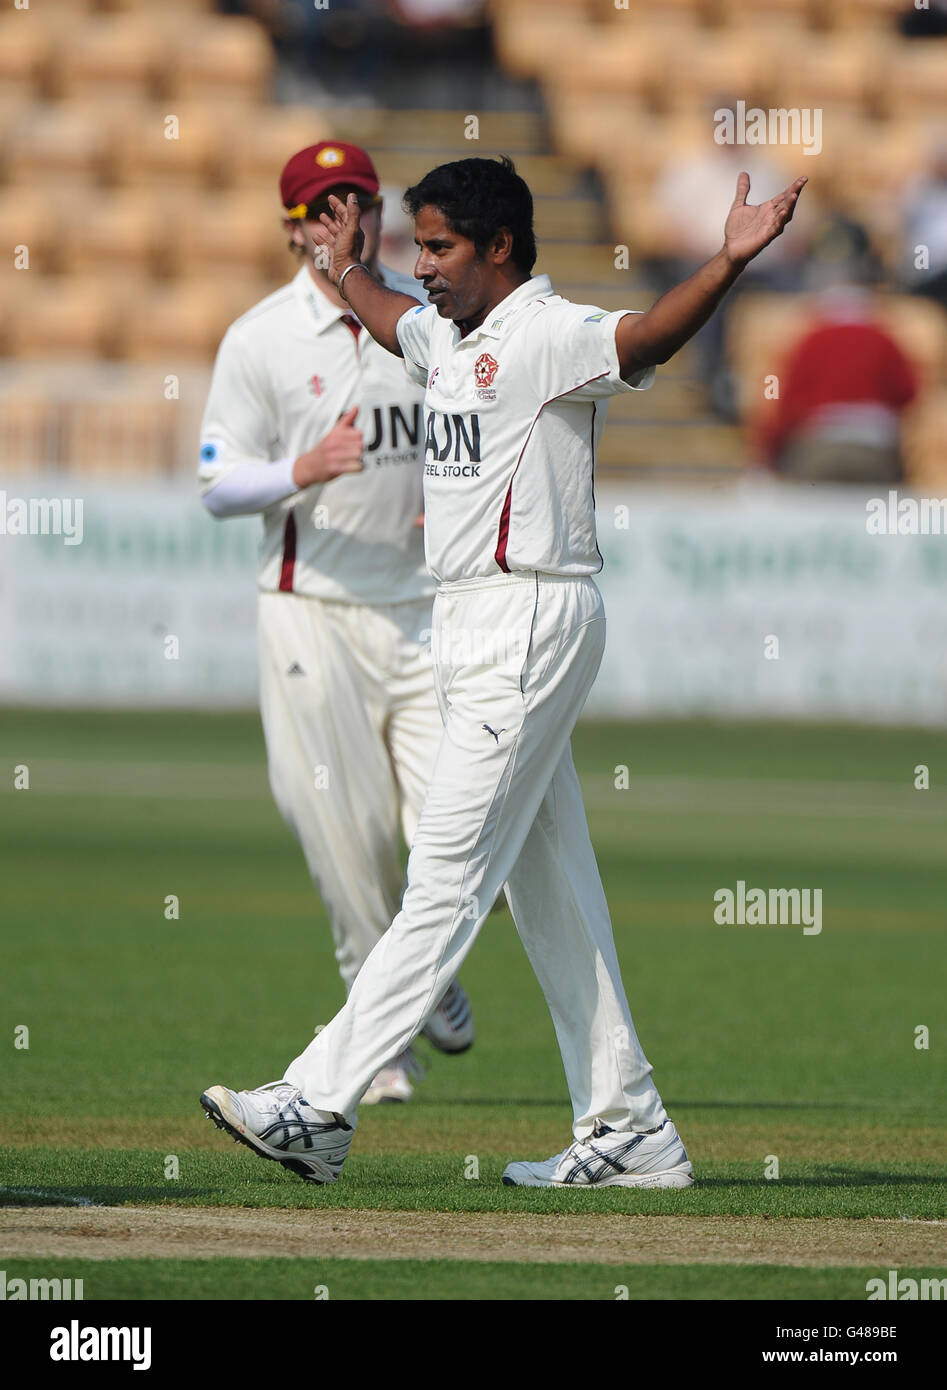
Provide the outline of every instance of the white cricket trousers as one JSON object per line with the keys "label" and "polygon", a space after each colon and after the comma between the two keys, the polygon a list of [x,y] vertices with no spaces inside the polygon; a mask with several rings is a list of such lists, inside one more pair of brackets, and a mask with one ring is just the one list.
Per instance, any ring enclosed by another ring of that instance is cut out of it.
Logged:
{"label": "white cricket trousers", "polygon": [[572,1101],[576,1138],[588,1137],[599,1120],[617,1129],[648,1130],[667,1118],[635,1031],[622,983],[606,901],[589,837],[580,788],[571,755],[570,736],[598,671],[604,647],[605,625],[601,595],[592,580],[527,572],[441,586],[434,604],[433,643],[435,686],[445,728],[410,854],[402,908],[368,957],[342,1009],[284,1074],[313,1107],[339,1113],[354,1125],[359,1101],[379,1068],[411,1042],[463,963],[498,892],[506,882],[514,921],[551,1011]]}
{"label": "white cricket trousers", "polygon": [[280,812],[300,842],[311,876],[325,904],[333,934],[336,958],[346,991],[399,908],[403,886],[399,828],[410,845],[443,731],[434,689],[429,645],[425,639],[431,628],[431,599],[374,607],[326,601],[294,594],[266,592],[259,596],[258,626],[261,708],[271,789]]}

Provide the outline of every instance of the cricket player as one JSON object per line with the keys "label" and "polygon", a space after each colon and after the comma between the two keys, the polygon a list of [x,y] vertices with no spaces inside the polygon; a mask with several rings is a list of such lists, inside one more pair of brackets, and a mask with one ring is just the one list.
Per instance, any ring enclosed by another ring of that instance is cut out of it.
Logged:
{"label": "cricket player", "polygon": [[[443,727],[434,691],[429,644],[433,583],[425,564],[418,518],[422,504],[422,394],[397,358],[370,338],[328,278],[328,251],[313,238],[332,192],[355,198],[363,220],[365,265],[394,293],[414,291],[413,281],[377,265],[382,211],[377,174],[366,151],[342,142],[322,142],[295,153],[283,169],[280,183],[286,229],[303,263],[293,281],[252,308],[230,327],[219,349],[203,424],[199,477],[205,507],[216,517],[259,512],[263,519],[258,626],[261,708],[271,787],[280,812],[299,841],[330,918],[338,964],[346,991],[397,911],[403,889],[398,821],[410,846]],[[459,985],[445,980],[446,992],[424,1027],[429,1041],[445,1052],[462,1052],[474,1041],[468,998]],[[407,1100],[419,1070],[409,1043],[381,1059],[365,1100]]]}
{"label": "cricket player", "polygon": [[594,519],[593,466],[608,397],[650,387],[656,371],[705,323],[739,273],[789,222],[805,178],[762,206],[748,206],[749,177],[741,172],[719,252],[646,312],[607,312],[557,297],[547,277],[536,276],[531,194],[508,160],[470,159],[438,167],[405,194],[419,249],[415,275],[431,299],[427,307],[383,283],[364,261],[357,200],[335,201],[323,223],[332,254],[331,278],[372,335],[425,383],[425,540],[429,567],[438,581],[433,627],[436,689],[446,726],[411,851],[402,908],[369,956],[341,1011],[289,1066],[283,1080],[240,1093],[215,1085],[200,1100],[213,1122],[261,1155],[316,1183],[338,1178],[353,1135],[359,1101],[383,1058],[407,1046],[465,959],[497,891],[505,882],[514,920],[551,1010],[573,1107],[573,1137],[563,1152],[541,1162],[513,1161],[502,1176],[507,1185],[683,1188],[694,1182],[691,1162],[655,1086],[630,1014],[570,748],[570,735],[598,670],[604,646],[603,604],[592,576],[601,568]]}

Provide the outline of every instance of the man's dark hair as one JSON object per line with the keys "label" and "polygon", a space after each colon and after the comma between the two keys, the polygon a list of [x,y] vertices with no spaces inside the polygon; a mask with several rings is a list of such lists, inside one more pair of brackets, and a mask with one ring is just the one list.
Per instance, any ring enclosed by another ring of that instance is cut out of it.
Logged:
{"label": "man's dark hair", "polygon": [[498,160],[470,158],[438,166],[405,192],[403,203],[404,211],[416,218],[422,206],[438,208],[452,230],[473,242],[478,254],[482,257],[496,233],[503,228],[508,229],[513,236],[512,261],[521,270],[528,274],[532,271],[537,255],[533,221],[533,199],[527,184],[516,172],[512,160],[504,155]]}

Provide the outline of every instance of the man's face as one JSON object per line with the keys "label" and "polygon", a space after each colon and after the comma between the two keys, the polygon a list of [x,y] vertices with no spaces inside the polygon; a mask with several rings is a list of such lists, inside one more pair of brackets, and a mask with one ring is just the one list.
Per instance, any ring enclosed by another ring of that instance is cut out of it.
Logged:
{"label": "man's face", "polygon": [[496,268],[488,258],[479,256],[473,242],[452,230],[440,209],[425,205],[418,212],[415,228],[419,252],[414,271],[415,278],[420,280],[441,317],[478,326],[495,295]]}
{"label": "man's face", "polygon": [[[372,202],[370,196],[359,190],[351,190],[356,192],[360,203],[360,228],[364,235],[364,244],[361,259],[370,269],[375,270],[380,242],[381,226],[381,204]],[[325,255],[325,248],[313,233],[320,226],[318,215],[320,211],[330,212],[327,194],[324,199],[320,199],[316,205],[310,205],[309,212],[317,215],[313,217],[289,221],[294,242],[305,250],[306,255],[312,260],[319,252],[321,257],[314,262],[318,268]],[[344,202],[346,189],[337,192]]]}

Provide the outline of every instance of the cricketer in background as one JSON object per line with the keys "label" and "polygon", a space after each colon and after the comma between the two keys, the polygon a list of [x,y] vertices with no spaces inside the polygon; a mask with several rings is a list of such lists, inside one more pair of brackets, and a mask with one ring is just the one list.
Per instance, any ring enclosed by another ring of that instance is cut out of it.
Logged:
{"label": "cricketer in background", "polygon": [[[366,262],[390,289],[414,294],[413,282],[377,264],[382,211],[377,174],[366,151],[342,142],[322,142],[295,153],[281,172],[280,189],[291,246],[304,261],[293,281],[251,308],[228,329],[218,352],[202,428],[199,479],[204,506],[217,518],[258,512],[262,517],[258,626],[261,708],[271,788],[280,812],[299,841],[330,918],[338,965],[347,993],[366,958],[398,910],[403,889],[398,824],[410,846],[442,733],[428,646],[434,584],[426,568],[418,519],[422,506],[422,390],[410,380],[401,361],[374,342],[345,304],[319,264],[327,255],[312,235],[332,193],[356,196],[364,221]],[[424,1035],[443,1052],[463,1052],[474,1040],[466,993],[452,981],[425,1022]],[[408,1100],[419,1069],[409,1044],[382,1063],[365,1100]]]}

